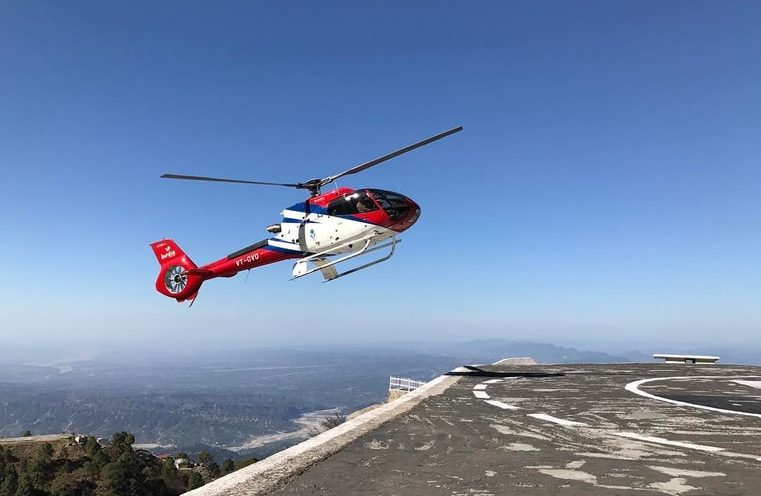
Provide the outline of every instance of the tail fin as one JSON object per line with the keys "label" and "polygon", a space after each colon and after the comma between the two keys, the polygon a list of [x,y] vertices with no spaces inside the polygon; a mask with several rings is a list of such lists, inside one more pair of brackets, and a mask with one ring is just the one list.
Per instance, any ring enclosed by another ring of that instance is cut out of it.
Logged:
{"label": "tail fin", "polygon": [[159,293],[175,299],[179,302],[190,300],[194,300],[204,279],[200,276],[192,272],[197,266],[172,239],[164,239],[150,244],[161,267],[156,282],[156,288]]}

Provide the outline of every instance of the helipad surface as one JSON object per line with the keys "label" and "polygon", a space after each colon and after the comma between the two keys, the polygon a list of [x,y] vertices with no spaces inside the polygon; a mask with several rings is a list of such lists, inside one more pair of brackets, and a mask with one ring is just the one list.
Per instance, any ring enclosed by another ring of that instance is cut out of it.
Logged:
{"label": "helipad surface", "polygon": [[469,371],[440,395],[430,397],[407,412],[366,435],[289,481],[274,493],[281,496],[310,494],[447,495],[633,495],[666,494],[761,495],[761,368],[749,367],[654,364],[531,366],[485,366]]}

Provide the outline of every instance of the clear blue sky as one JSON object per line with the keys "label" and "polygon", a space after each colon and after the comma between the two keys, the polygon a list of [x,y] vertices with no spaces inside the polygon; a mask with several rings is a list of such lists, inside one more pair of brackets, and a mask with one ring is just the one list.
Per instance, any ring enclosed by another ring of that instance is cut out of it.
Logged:
{"label": "clear blue sky", "polygon": [[[353,342],[498,337],[577,343],[637,341],[759,344],[761,280],[761,5],[755,2],[464,2],[458,1],[310,2],[5,2],[0,5],[0,254],[3,264],[0,293],[1,341],[94,349],[108,344],[152,342],[168,348],[347,341]],[[401,191],[422,204],[423,216],[389,263],[326,285],[317,278],[289,282],[290,264],[273,265],[236,278],[207,282],[190,310],[154,292],[157,267],[147,243],[171,236],[201,265],[263,238],[281,209],[303,198],[300,191],[160,180],[161,172],[227,176],[269,181],[296,181],[327,175],[457,124],[464,132],[340,183]]]}

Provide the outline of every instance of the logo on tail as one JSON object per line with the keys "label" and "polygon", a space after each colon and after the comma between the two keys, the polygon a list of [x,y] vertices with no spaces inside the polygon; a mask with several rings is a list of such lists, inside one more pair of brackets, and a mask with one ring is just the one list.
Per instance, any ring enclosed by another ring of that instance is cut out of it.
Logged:
{"label": "logo on tail", "polygon": [[164,247],[164,253],[160,253],[160,260],[162,261],[168,259],[174,258],[176,255],[176,251],[172,249],[172,246],[168,245]]}

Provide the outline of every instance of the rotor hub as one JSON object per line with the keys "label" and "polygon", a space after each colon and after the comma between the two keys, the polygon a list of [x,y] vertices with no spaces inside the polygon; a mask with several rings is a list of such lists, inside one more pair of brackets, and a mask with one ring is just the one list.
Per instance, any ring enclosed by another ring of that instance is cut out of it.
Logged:
{"label": "rotor hub", "polygon": [[320,189],[323,184],[323,179],[318,178],[307,181],[303,183],[299,183],[297,187],[300,189],[305,189],[309,191],[312,196],[316,196],[320,194]]}

